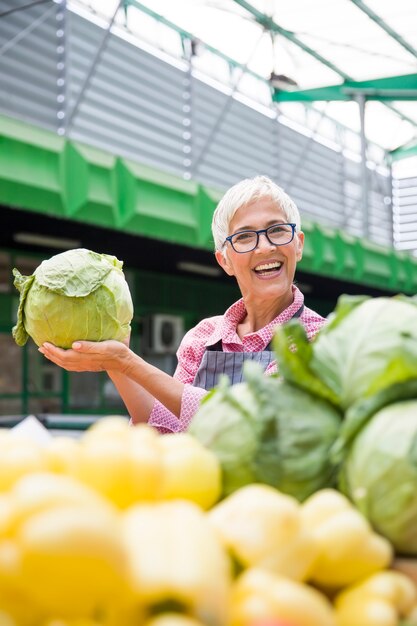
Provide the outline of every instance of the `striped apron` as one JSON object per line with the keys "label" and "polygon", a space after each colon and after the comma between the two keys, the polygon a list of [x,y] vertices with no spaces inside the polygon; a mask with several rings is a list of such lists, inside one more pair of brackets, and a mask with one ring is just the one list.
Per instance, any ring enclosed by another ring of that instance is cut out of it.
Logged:
{"label": "striped apron", "polygon": [[[272,341],[266,346],[265,350],[256,352],[223,352],[222,345],[222,339],[215,343],[207,346],[200,365],[192,385],[209,390],[216,386],[221,375],[227,375],[232,385],[243,381],[243,367],[245,362],[251,360],[259,363],[264,371],[275,358],[272,347]],[[293,316],[294,319],[300,317],[304,308],[303,304]]]}

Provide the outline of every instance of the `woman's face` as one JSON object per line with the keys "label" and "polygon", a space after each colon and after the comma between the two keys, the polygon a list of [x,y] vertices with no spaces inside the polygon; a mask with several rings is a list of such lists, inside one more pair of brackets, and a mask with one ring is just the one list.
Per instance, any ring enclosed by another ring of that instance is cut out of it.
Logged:
{"label": "woman's face", "polygon": [[[216,259],[226,273],[236,278],[243,297],[247,300],[261,301],[292,298],[292,287],[297,262],[301,259],[305,234],[296,231],[294,238],[289,244],[278,246],[269,243],[265,235],[261,233],[257,248],[250,252],[242,253],[236,253],[227,241],[224,257],[222,252],[216,250]],[[232,219],[229,226],[229,235],[244,230],[257,230],[264,229],[274,224],[287,222],[284,212],[276,205],[272,199],[265,197],[238,209]]]}

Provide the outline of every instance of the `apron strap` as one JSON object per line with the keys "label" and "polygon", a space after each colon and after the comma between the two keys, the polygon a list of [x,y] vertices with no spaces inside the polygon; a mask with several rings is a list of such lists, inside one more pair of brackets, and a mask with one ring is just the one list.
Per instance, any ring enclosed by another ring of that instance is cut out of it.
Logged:
{"label": "apron strap", "polygon": [[291,319],[302,317],[301,316],[304,310],[304,304],[302,304],[300,308],[295,312]]}
{"label": "apron strap", "polygon": [[206,351],[215,351],[219,352],[223,351],[222,346],[222,340],[220,339],[214,344],[206,347]]}
{"label": "apron strap", "polygon": [[[222,345],[222,341],[220,338],[215,344],[207,346],[206,349],[208,351],[213,351],[222,352],[223,350]],[[302,304],[300,308],[294,314],[291,319],[298,318],[301,316],[304,309],[304,304]],[[265,351],[273,351],[272,343],[272,339],[271,342],[265,347]]]}

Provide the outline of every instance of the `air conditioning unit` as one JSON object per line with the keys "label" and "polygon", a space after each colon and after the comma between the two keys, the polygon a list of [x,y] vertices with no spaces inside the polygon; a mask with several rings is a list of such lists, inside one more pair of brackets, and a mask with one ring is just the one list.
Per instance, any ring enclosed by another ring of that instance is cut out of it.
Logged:
{"label": "air conditioning unit", "polygon": [[150,316],[145,317],[143,321],[143,332],[142,345],[144,354],[175,354],[178,347],[184,334],[183,318],[173,315],[155,314]]}

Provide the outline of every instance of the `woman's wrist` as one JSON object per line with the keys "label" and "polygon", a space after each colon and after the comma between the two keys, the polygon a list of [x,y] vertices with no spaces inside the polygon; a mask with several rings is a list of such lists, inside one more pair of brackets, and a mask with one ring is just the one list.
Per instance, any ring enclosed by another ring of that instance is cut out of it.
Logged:
{"label": "woman's wrist", "polygon": [[122,374],[133,379],[133,375],[142,362],[143,364],[143,359],[134,353],[131,349],[124,345],[124,349],[118,361],[117,371]]}

